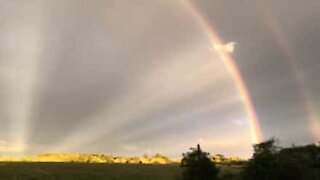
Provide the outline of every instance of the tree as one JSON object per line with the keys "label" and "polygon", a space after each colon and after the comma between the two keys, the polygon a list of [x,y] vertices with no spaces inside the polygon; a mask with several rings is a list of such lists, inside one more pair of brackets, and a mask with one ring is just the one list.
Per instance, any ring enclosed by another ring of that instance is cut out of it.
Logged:
{"label": "tree", "polygon": [[181,162],[181,167],[184,168],[183,175],[183,179],[186,180],[213,180],[217,179],[218,171],[219,171],[215,164],[211,161],[209,157],[209,153],[205,152],[202,151],[199,144],[198,143],[197,148],[190,148],[191,152],[188,152],[183,154],[183,158]]}
{"label": "tree", "polygon": [[299,146],[299,147],[296,146],[288,148],[280,148],[275,145],[275,138],[269,139],[271,140],[254,145],[254,153],[253,157],[247,164],[244,168],[242,175],[242,179],[247,180],[281,180],[285,179],[296,180],[320,180],[320,170],[317,166],[317,154],[320,153],[320,148],[314,145]]}
{"label": "tree", "polygon": [[264,142],[262,142],[258,144],[253,145],[254,151],[254,156],[265,156],[274,154],[278,152],[280,148],[281,147],[276,146],[276,142],[278,142],[278,140],[274,138],[271,138],[271,139]]}
{"label": "tree", "polygon": [[253,180],[258,179],[265,180],[274,179],[276,180],[278,175],[276,175],[277,171],[275,168],[277,167],[276,162],[276,154],[280,148],[275,145],[276,141],[274,137],[269,140],[253,145],[254,152],[253,157],[247,164],[244,169],[242,176],[242,179],[247,180]]}

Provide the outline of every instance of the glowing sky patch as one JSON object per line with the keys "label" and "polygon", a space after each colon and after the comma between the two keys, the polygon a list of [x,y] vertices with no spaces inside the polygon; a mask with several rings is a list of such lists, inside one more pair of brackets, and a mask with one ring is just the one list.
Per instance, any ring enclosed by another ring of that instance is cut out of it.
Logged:
{"label": "glowing sky patch", "polygon": [[26,148],[28,148],[26,144],[19,143],[15,143],[4,141],[0,141],[0,150],[1,152],[5,152],[14,154],[18,154],[22,153],[28,149]]}

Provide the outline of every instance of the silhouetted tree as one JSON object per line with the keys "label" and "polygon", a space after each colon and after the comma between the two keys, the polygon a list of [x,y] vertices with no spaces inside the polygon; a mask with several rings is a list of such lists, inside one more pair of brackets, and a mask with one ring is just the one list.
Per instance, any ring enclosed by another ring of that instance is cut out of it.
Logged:
{"label": "silhouetted tree", "polygon": [[218,169],[215,164],[211,161],[209,157],[209,153],[205,152],[202,151],[199,144],[198,143],[197,148],[190,148],[191,152],[188,152],[183,154],[183,158],[181,162],[181,167],[184,168],[183,175],[183,179],[186,180],[213,180],[217,179],[218,175]]}
{"label": "silhouetted tree", "polygon": [[310,145],[298,147],[296,146],[288,148],[280,148],[275,145],[275,140],[273,137],[271,140],[254,145],[254,153],[253,157],[247,164],[244,168],[242,175],[242,179],[247,180],[281,180],[285,179],[294,180],[320,180],[320,169],[317,165],[317,154],[320,153],[320,148],[314,145]]}
{"label": "silhouetted tree", "polygon": [[276,143],[278,140],[274,138],[271,138],[271,139],[264,142],[262,142],[258,144],[253,145],[254,151],[254,156],[260,156],[271,155],[277,153],[280,149],[280,147],[276,146]]}

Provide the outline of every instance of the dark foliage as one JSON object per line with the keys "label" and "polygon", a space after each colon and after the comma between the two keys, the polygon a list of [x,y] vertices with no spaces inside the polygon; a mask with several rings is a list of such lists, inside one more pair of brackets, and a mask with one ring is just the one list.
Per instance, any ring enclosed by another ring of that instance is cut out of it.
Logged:
{"label": "dark foliage", "polygon": [[275,145],[275,138],[270,140],[259,144],[254,145],[255,152],[253,157],[248,163],[245,167],[242,175],[242,179],[247,180],[253,180],[257,179],[262,180],[281,180],[285,179],[292,180],[320,180],[320,167],[318,166],[319,162],[317,158],[320,152],[320,148],[315,145],[310,145],[299,147],[284,148],[282,149]]}
{"label": "dark foliage", "polygon": [[213,180],[217,179],[218,175],[218,169],[215,164],[211,161],[209,157],[209,153],[201,151],[199,144],[197,148],[190,148],[192,152],[188,152],[184,154],[183,153],[183,158],[181,162],[181,167],[184,169],[183,174],[183,179],[186,180]]}

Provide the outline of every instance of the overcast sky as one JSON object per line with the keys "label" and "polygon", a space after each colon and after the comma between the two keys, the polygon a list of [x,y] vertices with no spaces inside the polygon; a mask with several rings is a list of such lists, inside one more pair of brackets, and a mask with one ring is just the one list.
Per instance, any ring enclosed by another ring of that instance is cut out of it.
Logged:
{"label": "overcast sky", "polygon": [[[214,50],[206,32],[181,0],[0,0],[0,154],[9,155],[34,154],[41,152],[89,152],[128,155],[160,152],[173,157],[179,156],[191,146],[201,143],[206,151],[235,156],[248,157],[252,154],[250,128],[244,105],[235,83],[219,57],[219,51]],[[316,0],[303,1],[299,0],[240,1],[230,0],[194,0],[192,4],[214,29],[225,43],[236,42],[235,50],[232,54],[250,93],[265,138],[276,136],[284,145],[312,143],[316,138],[310,127],[310,116],[313,123],[319,122],[320,108],[320,70],[319,50],[320,44],[320,1]]]}

